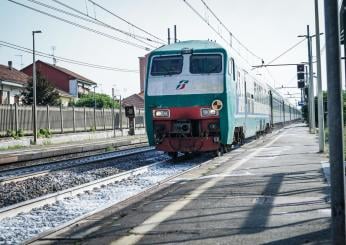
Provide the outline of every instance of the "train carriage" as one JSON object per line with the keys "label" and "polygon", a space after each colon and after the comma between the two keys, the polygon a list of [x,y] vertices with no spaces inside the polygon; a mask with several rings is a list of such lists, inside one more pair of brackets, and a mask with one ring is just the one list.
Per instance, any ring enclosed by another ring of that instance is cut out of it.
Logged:
{"label": "train carriage", "polygon": [[221,46],[215,42],[207,41],[184,41],[161,47],[150,53],[148,60],[145,88],[145,102],[146,126],[149,144],[174,156],[179,152],[206,152],[210,151],[219,152],[228,148],[235,143],[241,143],[244,139],[269,130],[273,124],[291,120],[292,109],[296,110],[287,103],[278,93],[265,83],[257,80],[249,73],[237,65],[233,57]]}

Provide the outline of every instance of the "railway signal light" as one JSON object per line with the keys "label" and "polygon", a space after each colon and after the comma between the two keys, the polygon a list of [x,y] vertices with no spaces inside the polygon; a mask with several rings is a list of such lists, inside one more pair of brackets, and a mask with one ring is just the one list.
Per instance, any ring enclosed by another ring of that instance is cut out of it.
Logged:
{"label": "railway signal light", "polygon": [[305,87],[305,83],[304,80],[299,80],[298,83],[298,88],[302,89],[303,88]]}
{"label": "railway signal light", "polygon": [[298,84],[298,88],[304,88],[305,84],[304,79],[305,81],[305,65],[303,64],[298,64],[297,67],[297,76]]}
{"label": "railway signal light", "polygon": [[298,65],[297,66],[297,75],[298,81],[305,80],[305,66],[304,64],[300,64]]}
{"label": "railway signal light", "polygon": [[297,73],[300,73],[305,72],[305,65],[303,64],[298,64],[297,67]]}

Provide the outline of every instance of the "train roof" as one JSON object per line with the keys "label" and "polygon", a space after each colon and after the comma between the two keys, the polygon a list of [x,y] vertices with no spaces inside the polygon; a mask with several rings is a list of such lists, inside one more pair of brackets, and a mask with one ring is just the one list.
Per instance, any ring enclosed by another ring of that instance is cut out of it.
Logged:
{"label": "train roof", "polygon": [[224,49],[222,46],[217,43],[213,41],[205,40],[191,40],[187,41],[183,41],[175,43],[168,45],[166,45],[154,50],[153,52],[165,52],[181,50],[185,48],[196,50],[202,50],[209,49],[207,50],[218,49]]}

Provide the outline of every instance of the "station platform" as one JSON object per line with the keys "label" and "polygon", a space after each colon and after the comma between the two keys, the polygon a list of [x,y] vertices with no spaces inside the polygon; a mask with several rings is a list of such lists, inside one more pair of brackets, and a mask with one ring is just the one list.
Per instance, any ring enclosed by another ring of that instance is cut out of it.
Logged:
{"label": "station platform", "polygon": [[[2,165],[20,162],[24,162],[29,161],[46,158],[57,157],[64,155],[71,154],[87,153],[91,151],[97,151],[111,147],[116,148],[133,144],[143,143],[147,143],[147,137],[144,131],[140,129],[134,136],[124,135],[125,136],[117,135],[114,137],[105,137],[104,135],[98,136],[100,138],[95,137],[95,133],[80,133],[65,135],[54,136],[45,140],[49,140],[49,144],[30,145],[19,147],[15,149],[0,150],[0,167]],[[0,148],[2,143],[0,140]]]}
{"label": "station platform", "polygon": [[51,238],[59,244],[67,243],[92,244],[252,244],[331,244],[330,235],[331,213],[329,199],[329,187],[325,179],[322,163],[327,161],[326,155],[318,153],[318,143],[317,136],[308,133],[308,128],[301,124],[293,124],[222,156],[211,160],[202,166],[176,178],[139,198],[133,199],[94,215]]}

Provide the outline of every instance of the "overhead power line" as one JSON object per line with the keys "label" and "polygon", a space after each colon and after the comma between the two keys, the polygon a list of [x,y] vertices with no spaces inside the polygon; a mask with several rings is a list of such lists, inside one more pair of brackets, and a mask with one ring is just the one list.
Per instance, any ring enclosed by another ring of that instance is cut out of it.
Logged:
{"label": "overhead power line", "polygon": [[153,45],[143,41],[143,40],[140,39],[146,39],[146,38],[138,36],[122,30],[114,27],[96,19],[94,19],[91,17],[83,13],[82,14],[87,17],[85,17],[75,14],[72,13],[56,7],[43,3],[39,1],[33,0],[26,0],[28,1],[44,7],[48,8],[57,12],[61,13],[80,19],[97,25],[108,28],[121,33],[134,39],[146,45],[153,47],[154,48],[158,48],[154,46]]}
{"label": "overhead power line", "polygon": [[306,40],[304,39],[302,40],[301,40],[292,46],[288,49],[286,50],[278,56],[270,61],[270,62],[267,63],[267,65],[270,65],[271,64],[286,54],[295,48],[303,42]]}
{"label": "overhead power line", "polygon": [[204,22],[221,38],[224,42],[228,44],[233,51],[241,58],[250,66],[252,66],[252,64],[241,54],[239,50],[235,49],[232,44],[230,40],[229,42],[215,27],[210,24],[208,20],[191,5],[187,0],[183,0],[186,5]]}
{"label": "overhead power line", "polygon": [[[82,18],[83,20],[90,21],[93,23],[109,28],[122,33],[131,37],[138,40],[141,39],[151,42],[160,44],[164,44],[163,42],[157,41],[147,37],[131,33],[127,31],[122,30],[118,28],[116,28],[98,19],[94,18],[89,15],[82,12],[77,9],[70,6],[60,1],[56,0],[51,0],[58,4],[79,14],[82,16],[72,14],[73,13],[68,13],[78,18]],[[27,0],[30,1],[35,1],[33,0]],[[82,17],[83,16],[87,17],[86,18]]]}
{"label": "overhead power line", "polygon": [[57,16],[40,10],[21,3],[17,2],[13,0],[8,0],[8,1],[21,6],[32,10],[39,13],[43,14],[61,21],[72,25],[80,28],[97,34],[114,40],[124,43],[131,46],[146,50],[146,51],[150,51],[151,49],[142,45],[137,44],[120,38],[94,29],[88,27],[77,23]]}
{"label": "overhead power line", "polygon": [[255,57],[261,60],[263,59],[257,55],[249,49],[235,36],[234,35],[230,30],[220,19],[215,13],[207,4],[204,0],[201,0],[201,1],[207,9],[221,25],[229,34],[231,38],[238,42],[241,47],[242,47],[249,53]]}
{"label": "overhead power line", "polygon": [[[35,55],[43,57],[52,59],[53,57],[62,62],[93,68],[99,69],[106,70],[121,72],[137,73],[140,71],[136,70],[128,69],[112,67],[94,64],[76,60],[62,57],[61,56],[57,56],[39,51],[35,50]],[[24,52],[32,54],[33,50],[28,48],[4,41],[0,41],[0,45],[6,47]]]}
{"label": "overhead power line", "polygon": [[156,39],[161,41],[165,43],[165,41],[149,32],[132,23],[116,14],[113,12],[109,10],[92,0],[87,0],[90,2],[101,9],[115,17],[121,20],[131,26],[151,36],[152,37],[156,38]]}

